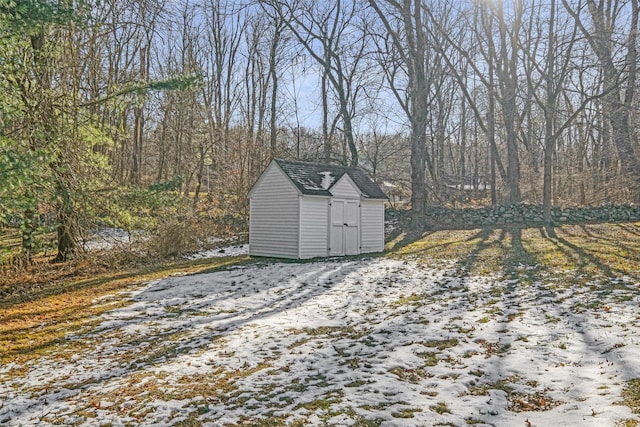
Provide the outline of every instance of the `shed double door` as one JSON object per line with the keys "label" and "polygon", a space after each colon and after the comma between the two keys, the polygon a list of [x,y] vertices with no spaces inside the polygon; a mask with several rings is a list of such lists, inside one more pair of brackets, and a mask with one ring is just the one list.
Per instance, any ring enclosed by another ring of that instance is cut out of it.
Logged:
{"label": "shed double door", "polygon": [[352,255],[356,255],[360,253],[359,237],[359,200],[335,199],[331,202],[330,229],[330,256]]}

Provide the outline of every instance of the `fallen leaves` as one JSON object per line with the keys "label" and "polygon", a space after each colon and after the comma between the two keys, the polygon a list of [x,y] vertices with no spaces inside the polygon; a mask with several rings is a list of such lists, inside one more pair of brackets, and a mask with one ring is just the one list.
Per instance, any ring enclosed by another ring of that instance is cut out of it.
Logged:
{"label": "fallen leaves", "polygon": [[561,401],[555,401],[541,391],[529,394],[525,393],[511,393],[508,398],[509,404],[509,410],[515,412],[538,411],[547,411],[564,403]]}

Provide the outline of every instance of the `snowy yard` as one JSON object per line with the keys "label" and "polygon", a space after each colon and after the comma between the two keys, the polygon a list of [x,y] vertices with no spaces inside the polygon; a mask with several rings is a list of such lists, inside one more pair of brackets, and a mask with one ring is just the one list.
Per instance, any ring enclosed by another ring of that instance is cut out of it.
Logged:
{"label": "snowy yard", "polygon": [[[173,277],[149,283],[118,297],[131,299],[131,305],[109,311],[81,333],[69,334],[53,353],[20,366],[15,363],[0,367],[0,425],[126,425],[262,425],[413,426],[417,425],[566,426],[614,426],[622,420],[639,420],[629,407],[620,404],[625,381],[640,377],[640,292],[634,278],[617,277],[607,283],[585,282],[571,272],[550,276],[536,275],[536,265],[523,265],[520,280],[510,280],[495,274],[473,275],[455,262],[434,264],[422,257],[409,256],[296,263],[250,264],[212,273]],[[110,298],[94,304],[112,304]]]}

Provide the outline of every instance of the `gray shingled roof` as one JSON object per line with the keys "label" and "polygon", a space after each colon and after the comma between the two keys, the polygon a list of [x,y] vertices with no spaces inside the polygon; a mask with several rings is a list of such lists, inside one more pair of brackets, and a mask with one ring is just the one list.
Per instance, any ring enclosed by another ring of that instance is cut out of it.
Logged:
{"label": "gray shingled roof", "polygon": [[377,185],[359,168],[336,165],[307,162],[289,160],[275,159],[276,162],[303,194],[312,195],[322,195],[331,196],[329,189],[333,184],[342,178],[345,173],[350,177],[359,188],[365,198],[372,199],[387,199],[387,197]]}

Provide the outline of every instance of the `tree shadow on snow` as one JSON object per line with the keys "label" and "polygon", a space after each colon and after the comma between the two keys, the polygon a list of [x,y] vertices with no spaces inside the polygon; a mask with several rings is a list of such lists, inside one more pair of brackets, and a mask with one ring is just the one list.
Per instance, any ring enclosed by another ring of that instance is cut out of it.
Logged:
{"label": "tree shadow on snow", "polygon": [[[97,343],[90,345],[86,352],[99,351],[103,360],[116,359],[123,354],[136,354],[129,362],[127,370],[123,371],[120,364],[109,365],[97,370],[90,382],[97,384],[144,370],[157,363],[166,364],[184,355],[213,349],[211,344],[248,325],[282,314],[306,304],[313,304],[313,300],[341,285],[347,276],[352,275],[357,280],[358,271],[365,269],[375,261],[375,257],[369,256],[299,262],[265,259],[256,260],[249,268],[245,265],[222,268],[211,272],[168,278],[154,282],[133,297],[132,304],[107,314],[99,325],[89,331],[72,334],[68,338],[80,342]],[[99,346],[111,337],[116,337],[106,349]],[[37,350],[33,347],[24,351]],[[125,331],[139,331],[133,334]],[[211,307],[220,309],[211,311]]]}
{"label": "tree shadow on snow", "polygon": [[[344,284],[347,276],[356,281],[360,273],[376,262],[377,256],[368,255],[325,260],[291,261],[264,258],[249,260],[250,265],[225,266],[186,277],[173,277],[154,282],[133,298],[133,307],[126,307],[119,317],[117,311],[106,317],[103,325],[87,334],[79,334],[78,339],[93,339],[107,333],[129,330],[143,330],[153,323],[167,321],[160,333],[137,334],[121,337],[105,357],[117,359],[117,353],[131,351],[143,345],[176,345],[176,351],[155,353],[157,357],[146,357],[145,352],[124,372],[119,366],[101,371],[91,379],[95,384],[143,370],[156,363],[168,363],[182,355],[212,349],[212,343],[250,324],[270,318],[307,304],[314,304],[314,300]],[[496,328],[494,336],[516,319],[514,315],[530,310],[537,301],[547,297],[550,289],[543,282],[544,261],[538,249],[529,249],[534,244],[533,239],[547,243],[570,259],[577,260],[581,274],[592,274],[594,267],[603,274],[610,276],[620,272],[601,260],[598,254],[573,242],[570,235],[551,236],[545,229],[538,229],[539,236],[524,231],[520,226],[500,229],[483,228],[466,239],[467,254],[458,260],[448,277],[460,280],[460,285],[465,286],[484,270],[494,272],[497,266],[504,276],[496,282],[495,303],[500,310],[495,313],[495,321],[486,326]],[[543,307],[549,314],[571,325],[581,324],[582,316],[560,302]],[[383,287],[403,283],[402,272],[382,272],[372,285]],[[605,241],[613,251],[616,246],[627,251],[636,249],[633,245],[615,240],[589,228],[592,238]],[[506,347],[505,353],[487,362],[494,373],[508,372],[504,365],[510,350]],[[549,336],[544,345],[551,345],[556,324],[550,323],[538,330],[538,336]],[[394,251],[416,242],[430,234],[407,237],[393,247]],[[598,340],[585,328],[577,330],[583,342],[592,343]],[[445,250],[452,242],[434,243],[416,250]],[[386,336],[382,326],[372,323],[370,335],[378,337]],[[434,331],[448,337],[453,333],[434,323],[420,328],[441,328]],[[598,358],[608,350],[601,345],[588,349]],[[631,234],[638,233],[638,227],[625,226],[620,229]],[[411,343],[411,325],[403,325],[407,331],[406,343]],[[185,340],[168,340],[177,334],[185,334]],[[534,294],[521,291],[524,286],[530,286]],[[437,292],[438,283],[433,283],[430,292]],[[219,313],[211,312],[210,307],[220,307]],[[465,316],[462,306],[455,315]]]}

